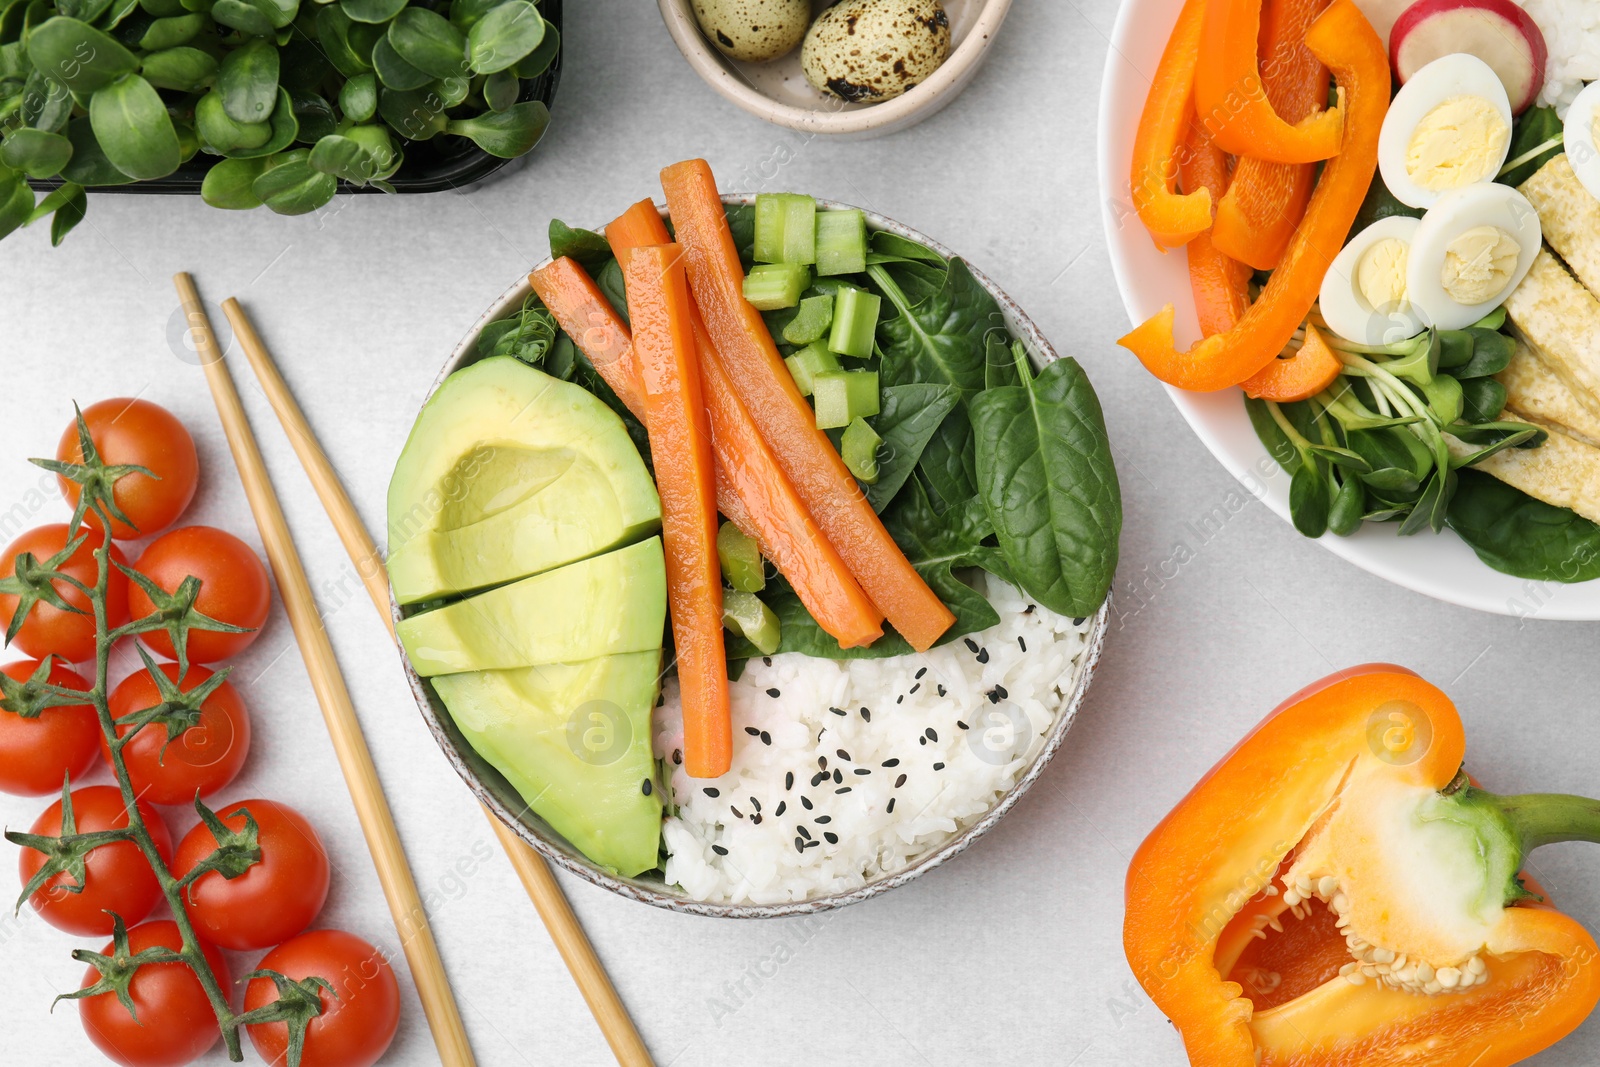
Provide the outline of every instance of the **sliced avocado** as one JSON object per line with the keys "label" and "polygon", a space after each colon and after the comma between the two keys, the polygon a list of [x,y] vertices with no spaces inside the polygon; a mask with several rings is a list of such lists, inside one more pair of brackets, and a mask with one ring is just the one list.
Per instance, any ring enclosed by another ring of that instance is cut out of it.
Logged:
{"label": "sliced avocado", "polygon": [[666,608],[665,568],[661,539],[653,537],[634,545],[521,580],[402,620],[397,631],[414,669],[423,677],[471,671],[507,669],[580,661],[613,654],[659,650],[663,642]]}
{"label": "sliced avocado", "polygon": [[462,733],[480,755],[501,772],[534,811],[589,859],[623,876],[633,876],[657,866],[663,807],[651,737],[651,716],[658,690],[660,652],[650,651],[512,670],[480,671],[434,678],[433,684]]}
{"label": "sliced avocado", "polygon": [[619,417],[588,391],[506,356],[485,359],[451,375],[422,409],[395,468],[388,495],[389,577],[402,605],[470,591],[540,573],[638,540],[660,528],[660,506],[655,486]]}

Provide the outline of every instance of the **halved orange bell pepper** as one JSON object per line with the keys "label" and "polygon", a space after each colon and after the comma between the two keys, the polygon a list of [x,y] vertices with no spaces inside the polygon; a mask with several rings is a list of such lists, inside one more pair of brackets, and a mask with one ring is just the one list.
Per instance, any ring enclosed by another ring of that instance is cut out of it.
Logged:
{"label": "halved orange bell pepper", "polygon": [[1161,248],[1180,247],[1212,226],[1213,196],[1203,189],[1177,193],[1180,147],[1193,117],[1194,81],[1207,0],[1186,0],[1156,70],[1135,135],[1131,176],[1131,194],[1135,211]]}
{"label": "halved orange bell pepper", "polygon": [[1172,328],[1174,313],[1171,304],[1118,341],[1135,354],[1154,376],[1181,389],[1209,391],[1240,383],[1260,371],[1284,349],[1317,298],[1324,275],[1344,243],[1376,170],[1378,136],[1390,101],[1390,74],[1386,51],[1373,28],[1351,0],[1335,0],[1306,34],[1307,47],[1332,70],[1345,94],[1344,148],[1325,167],[1306,213],[1285,256],[1264,290],[1233,329],[1202,340],[1184,352],[1175,349]]}
{"label": "halved orange bell pepper", "polygon": [[1262,370],[1241,385],[1245,393],[1254,398],[1282,403],[1303,400],[1316,395],[1334,383],[1343,371],[1343,364],[1316,327],[1308,322],[1305,326],[1306,337],[1300,348],[1291,355],[1273,360]]}
{"label": "halved orange bell pepper", "polygon": [[[1209,336],[1232,329],[1243,315],[1249,304],[1250,267],[1220,252],[1210,232],[1197,235],[1187,247],[1190,281],[1202,335]],[[1180,186],[1187,191],[1205,190],[1215,199],[1224,195],[1230,180],[1227,155],[1217,148],[1202,125],[1193,121],[1189,127],[1180,168]]]}
{"label": "halved orange bell pepper", "polygon": [[1131,861],[1126,890],[1125,951],[1136,978],[1179,1030],[1194,1067],[1320,1067],[1402,1063],[1410,1067],[1507,1067],[1549,1046],[1574,1029],[1600,1001],[1600,949],[1582,925],[1540,900],[1538,886],[1519,873],[1526,851],[1557,840],[1600,840],[1600,802],[1557,794],[1503,797],[1481,791],[1459,772],[1466,745],[1461,720],[1446,694],[1406,669],[1378,664],[1341,671],[1292,696],[1231,751],[1152,832]]}
{"label": "halved orange bell pepper", "polygon": [[[1262,270],[1275,269],[1306,209],[1315,180],[1315,164],[1273,163],[1248,154],[1239,158],[1228,190],[1217,202],[1216,220],[1211,234],[1215,245],[1229,256]],[[1267,0],[1262,14],[1260,68],[1264,90],[1275,111],[1287,122],[1299,123],[1327,105],[1329,73],[1304,44],[1305,33],[1329,0]]]}
{"label": "halved orange bell pepper", "polygon": [[1260,71],[1259,50],[1263,0],[1208,0],[1200,44],[1200,61],[1195,71],[1195,107],[1220,147],[1232,154],[1285,163],[1310,163],[1330,158],[1343,151],[1344,106],[1319,110],[1294,125],[1278,114],[1267,94]]}

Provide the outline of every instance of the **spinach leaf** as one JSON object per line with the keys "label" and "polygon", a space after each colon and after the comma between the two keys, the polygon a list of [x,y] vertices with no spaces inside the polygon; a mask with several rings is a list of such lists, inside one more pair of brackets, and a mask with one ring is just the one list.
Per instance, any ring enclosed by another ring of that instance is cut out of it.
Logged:
{"label": "spinach leaf", "polygon": [[878,331],[883,344],[882,383],[888,386],[921,382],[953,385],[962,391],[964,402],[985,390],[987,341],[991,334],[1009,339],[1003,315],[994,298],[975,280],[961,259],[952,259],[941,289],[913,307],[902,288],[881,264],[868,267],[868,275],[896,312],[879,323]]}
{"label": "spinach leaf", "polygon": [[627,305],[624,277],[618,261],[613,258],[606,262],[595,278],[597,286],[620,318],[631,326]]}
{"label": "spinach leaf", "polygon": [[1524,579],[1570,583],[1600,578],[1600,526],[1574,512],[1539,501],[1483,472],[1465,469],[1458,472],[1459,483],[1448,509],[1448,523],[1488,566]]}
{"label": "spinach leaf", "polygon": [[549,242],[551,259],[570,257],[591,274],[603,267],[612,254],[609,244],[602,235],[593,231],[571,227],[559,219],[552,219],[549,225]]}
{"label": "spinach leaf", "polygon": [[1024,589],[1048,609],[1073,617],[1091,615],[1104,602],[1115,571],[1122,518],[1120,492],[1100,404],[1084,372],[1075,359],[1062,358],[1046,366],[1035,378],[1023,352],[1016,365],[1023,384],[986,390],[970,402],[981,499],[1007,562]]}
{"label": "spinach leaf", "polygon": [[879,450],[879,475],[876,483],[865,487],[866,497],[880,515],[894,498],[918,464],[928,443],[945,419],[959,402],[960,394],[954,387],[929,384],[912,384],[887,387],[881,391],[881,413],[869,421],[882,440]]}
{"label": "spinach leaf", "polygon": [[879,230],[872,233],[870,239],[871,254],[882,257],[886,260],[919,261],[941,267],[946,266],[946,260],[942,255],[917,242],[885,230]]}
{"label": "spinach leaf", "polygon": [[1513,186],[1522,184],[1552,158],[1564,150],[1559,140],[1563,134],[1563,124],[1552,107],[1540,106],[1528,110],[1516,122],[1514,135],[1507,156],[1508,161],[1516,161],[1544,145],[1549,145],[1543,151],[1496,178],[1498,182]]}
{"label": "spinach leaf", "polygon": [[753,253],[755,237],[755,209],[753,204],[735,204],[726,206],[725,213],[742,264],[747,268],[754,263]]}
{"label": "spinach leaf", "polygon": [[941,513],[973,498],[977,492],[976,458],[971,421],[965,409],[958,407],[946,417],[926,446],[918,465],[918,471],[931,494],[934,508]]}

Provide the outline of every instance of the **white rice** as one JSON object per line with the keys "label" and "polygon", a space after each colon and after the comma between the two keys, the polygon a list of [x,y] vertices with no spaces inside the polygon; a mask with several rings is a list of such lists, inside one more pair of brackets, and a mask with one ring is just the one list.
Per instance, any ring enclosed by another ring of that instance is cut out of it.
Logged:
{"label": "white rice", "polygon": [[922,654],[879,660],[833,661],[792,654],[752,660],[730,690],[735,734],[732,769],[718,780],[690,779],[672,759],[683,743],[676,679],[669,679],[656,719],[656,753],[667,761],[676,815],[665,820],[666,880],[701,901],[764,904],[798,901],[851,890],[903,868],[945,843],[988,811],[1041,751],[1085,648],[1087,625],[1034,606],[1014,588],[991,578],[986,593],[1002,621],[988,630]]}
{"label": "white rice", "polygon": [[1548,49],[1546,80],[1538,100],[1538,104],[1553,106],[1564,119],[1568,106],[1587,82],[1600,79],[1600,3],[1595,0],[1518,0],[1543,33]]}

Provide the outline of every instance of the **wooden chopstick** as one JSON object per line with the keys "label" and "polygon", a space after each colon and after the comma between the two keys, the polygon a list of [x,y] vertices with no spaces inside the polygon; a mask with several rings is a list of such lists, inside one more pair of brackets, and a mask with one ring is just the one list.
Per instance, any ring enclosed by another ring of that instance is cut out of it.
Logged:
{"label": "wooden chopstick", "polygon": [[259,448],[191,276],[180,272],[174,279],[204,371],[337,756],[442,1062],[449,1067],[472,1067],[475,1061],[450,985],[359,722]]}
{"label": "wooden chopstick", "polygon": [[[379,615],[394,637],[387,572],[382,556],[260,336],[237,300],[231,297],[222,304],[234,334],[317,493]],[[653,1067],[652,1058],[554,875],[542,857],[485,807],[485,814],[618,1061],[624,1067]]]}

